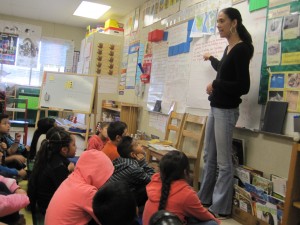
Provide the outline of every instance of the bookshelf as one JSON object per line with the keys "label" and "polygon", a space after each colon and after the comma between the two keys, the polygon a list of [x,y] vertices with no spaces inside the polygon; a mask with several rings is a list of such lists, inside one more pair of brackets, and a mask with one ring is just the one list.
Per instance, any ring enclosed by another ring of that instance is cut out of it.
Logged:
{"label": "bookshelf", "polygon": [[300,144],[296,142],[293,146],[291,157],[289,172],[287,187],[287,190],[285,202],[283,218],[283,225],[290,225],[294,224],[296,225],[300,224],[300,170]]}
{"label": "bookshelf", "polygon": [[101,117],[101,121],[110,122],[117,121],[121,121],[126,123],[128,127],[128,133],[131,134],[136,134],[137,132],[137,124],[138,114],[140,106],[139,105],[121,102],[108,100],[103,100],[102,103]]}

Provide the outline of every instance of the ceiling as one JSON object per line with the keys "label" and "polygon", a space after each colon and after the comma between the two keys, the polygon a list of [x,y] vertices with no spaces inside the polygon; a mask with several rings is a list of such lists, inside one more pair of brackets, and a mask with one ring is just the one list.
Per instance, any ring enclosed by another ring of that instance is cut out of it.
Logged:
{"label": "ceiling", "polygon": [[89,25],[94,26],[99,24],[103,24],[107,19],[115,19],[119,21],[124,17],[131,12],[136,8],[143,4],[147,0],[88,0],[95,3],[99,3],[111,6],[111,9],[98,20],[91,19],[75,16],[72,15],[76,9],[80,4],[81,0],[1,0],[0,14],[25,18],[44,21],[80,27],[84,28]]}

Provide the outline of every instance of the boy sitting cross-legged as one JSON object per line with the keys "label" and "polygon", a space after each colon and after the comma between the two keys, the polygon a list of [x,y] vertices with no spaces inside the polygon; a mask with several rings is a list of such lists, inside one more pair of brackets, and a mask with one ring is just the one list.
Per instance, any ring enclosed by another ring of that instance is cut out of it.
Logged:
{"label": "boy sitting cross-legged", "polygon": [[142,146],[135,141],[130,136],[124,136],[119,144],[118,143],[117,149],[120,157],[114,160],[113,163],[115,170],[112,176],[108,182],[115,181],[124,181],[128,183],[130,189],[133,193],[135,197],[138,206],[143,206],[147,199],[146,189],[146,185],[150,182],[151,178],[154,173],[154,169],[148,166],[145,159],[145,154]]}
{"label": "boy sitting cross-legged", "polygon": [[10,127],[9,116],[5,114],[0,114],[0,146],[2,150],[5,154],[5,165],[10,168],[14,168],[18,170],[20,170],[26,167],[26,158],[30,148],[29,146],[25,146],[22,144],[20,144],[21,134],[17,133],[16,134],[15,139],[11,137],[9,133],[10,129]]}

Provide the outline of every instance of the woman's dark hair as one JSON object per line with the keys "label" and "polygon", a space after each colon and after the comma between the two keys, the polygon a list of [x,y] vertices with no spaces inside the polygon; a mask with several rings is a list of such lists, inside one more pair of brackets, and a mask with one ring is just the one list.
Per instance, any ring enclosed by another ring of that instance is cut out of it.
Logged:
{"label": "woman's dark hair", "polygon": [[35,191],[37,181],[40,173],[48,166],[51,159],[54,155],[58,155],[63,147],[69,147],[70,144],[72,140],[71,136],[64,128],[58,127],[54,127],[50,129],[49,130],[46,135],[46,139],[42,142],[41,147],[37,154],[36,158],[28,183],[28,194],[31,203],[35,204]]}
{"label": "woman's dark hair", "polygon": [[161,196],[158,210],[164,210],[166,207],[167,200],[168,198],[171,185],[172,182],[180,179],[184,179],[188,177],[189,175],[189,162],[187,157],[183,152],[177,151],[171,151],[162,157],[162,158],[159,164],[160,171],[160,175],[162,183]]}
{"label": "woman's dark hair", "polygon": [[250,34],[242,22],[242,17],[239,11],[240,10],[234,9],[236,8],[228,7],[230,8],[225,8],[220,11],[222,12],[228,16],[231,20],[237,20],[237,26],[236,28],[240,38],[241,38],[242,41],[249,45],[249,46],[251,50],[251,58],[252,58],[254,50],[254,48],[252,42],[252,38]]}
{"label": "woman's dark hair", "polygon": [[160,210],[153,214],[151,218],[150,217],[149,225],[183,225],[182,221],[176,215],[165,210]]}
{"label": "woman's dark hair", "polygon": [[37,128],[34,133],[33,136],[30,149],[29,158],[32,159],[36,156],[36,154],[37,148],[36,150],[38,140],[39,138],[42,134],[46,134],[47,132],[50,128],[54,127],[55,121],[55,119],[53,118],[43,118],[39,120],[37,124]]}

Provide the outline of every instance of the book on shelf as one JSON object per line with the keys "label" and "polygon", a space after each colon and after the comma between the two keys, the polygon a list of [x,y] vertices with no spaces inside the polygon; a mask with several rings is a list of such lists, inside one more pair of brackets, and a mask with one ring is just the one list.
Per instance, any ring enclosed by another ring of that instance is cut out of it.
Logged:
{"label": "book on shelf", "polygon": [[234,185],[234,191],[233,204],[238,207],[242,210],[246,212],[252,214],[250,215],[254,215],[254,211],[253,204],[251,197],[251,194],[241,187],[237,185]]}
{"label": "book on shelf", "polygon": [[273,191],[273,184],[271,180],[265,178],[260,176],[254,175],[252,181],[252,183],[251,184],[261,188],[268,194],[271,195]]}
{"label": "book on shelf", "polygon": [[276,205],[270,203],[266,201],[260,201],[255,203],[256,209],[256,214],[257,218],[262,220],[266,222],[271,225],[279,225],[281,224],[282,216],[283,213],[282,210],[278,210],[276,206]]}
{"label": "book on shelf", "polygon": [[253,168],[245,165],[241,165],[242,168],[250,171],[252,176],[253,175],[263,176],[263,172],[259,170]]}
{"label": "book on shelf", "polygon": [[148,145],[156,150],[166,150],[168,151],[177,150],[177,149],[169,145],[155,144],[150,144]]}
{"label": "book on shelf", "polygon": [[265,192],[262,188],[254,186],[254,185],[247,183],[245,183],[245,190],[250,193],[253,201],[258,202],[262,201],[262,200],[270,203],[276,206],[277,209],[279,209],[283,210],[284,206],[284,201],[266,193]]}
{"label": "book on shelf", "polygon": [[252,183],[252,179],[254,175],[258,176],[262,176],[263,174],[263,172],[252,168],[244,165],[240,165],[240,166],[235,167],[235,183],[242,187],[244,187],[244,183]]}
{"label": "book on shelf", "polygon": [[242,187],[244,187],[245,182],[246,183],[250,183],[251,181],[250,175],[251,177],[250,171],[247,170],[241,167],[235,167],[235,178],[236,178],[238,183],[237,184]]}
{"label": "book on shelf", "polygon": [[287,178],[285,178],[272,174],[271,173],[270,178],[273,183],[273,193],[274,193],[283,197],[284,198],[286,194],[287,182]]}

